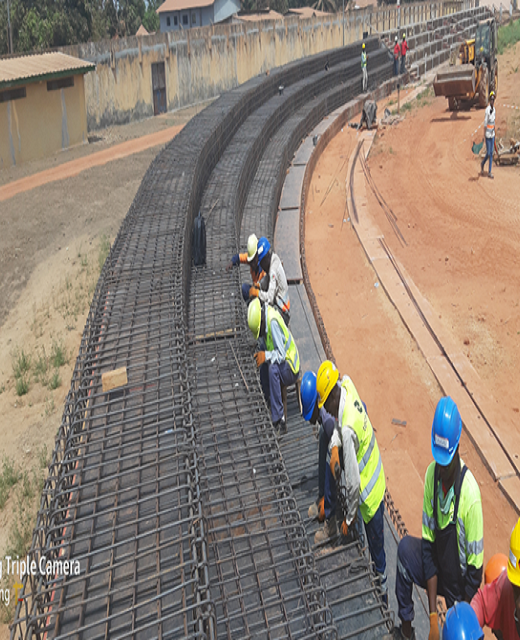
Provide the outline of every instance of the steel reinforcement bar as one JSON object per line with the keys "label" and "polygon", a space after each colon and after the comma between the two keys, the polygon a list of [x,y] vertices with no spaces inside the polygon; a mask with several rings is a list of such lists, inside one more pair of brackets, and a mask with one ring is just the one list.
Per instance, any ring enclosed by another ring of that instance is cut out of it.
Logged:
{"label": "steel reinforcement bar", "polygon": [[[29,559],[50,561],[51,570],[30,572],[23,579],[24,588],[12,628],[11,637],[141,638],[146,637],[336,637],[337,631],[282,455],[276,441],[251,360],[251,346],[234,276],[225,277],[220,269],[236,247],[243,209],[256,171],[266,157],[268,141],[309,102],[323,96],[288,137],[293,141],[340,99],[331,85],[356,81],[352,59],[359,62],[357,48],[349,47],[286,66],[229,92],[196,117],[151,164],[106,261],[91,305],[39,511]],[[208,267],[191,269],[191,227],[200,205],[208,214]],[[101,374],[125,366],[128,384],[104,392]],[[385,62],[376,40],[368,41],[368,50]]]}

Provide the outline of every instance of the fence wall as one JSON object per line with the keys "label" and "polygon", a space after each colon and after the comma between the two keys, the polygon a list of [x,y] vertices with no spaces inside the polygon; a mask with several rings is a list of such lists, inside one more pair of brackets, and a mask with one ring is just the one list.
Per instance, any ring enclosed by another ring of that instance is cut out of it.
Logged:
{"label": "fence wall", "polygon": [[302,20],[294,17],[278,21],[261,21],[250,23],[215,25],[196,29],[78,45],[62,48],[64,52],[89,60],[97,65],[96,71],[88,74],[85,79],[88,126],[90,131],[114,124],[121,124],[153,115],[152,63],[164,62],[166,90],[166,105],[168,111],[207,100],[273,68],[301,58],[361,40],[364,32],[374,35],[397,28],[421,25],[424,29],[429,20],[474,7],[478,0],[452,0],[448,2],[406,4],[399,9],[395,6],[347,11],[343,22],[341,14]]}

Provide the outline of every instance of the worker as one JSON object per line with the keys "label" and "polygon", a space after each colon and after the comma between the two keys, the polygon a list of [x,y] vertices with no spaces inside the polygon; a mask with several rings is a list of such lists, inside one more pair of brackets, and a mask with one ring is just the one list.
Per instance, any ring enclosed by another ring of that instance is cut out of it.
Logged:
{"label": "worker", "polygon": [[[318,395],[316,385],[316,373],[307,370],[303,376],[300,389],[300,393],[303,418],[313,425],[319,423],[319,430],[318,434],[319,442],[318,485],[318,499],[310,505],[308,512],[309,518],[316,519],[320,522],[329,521],[336,512],[336,486],[330,467],[327,463],[327,455],[330,439],[334,430],[335,424],[334,418],[323,408],[318,408]],[[320,528],[316,533],[314,540],[317,545],[330,537]]]}
{"label": "worker", "polygon": [[492,179],[495,177],[492,174],[492,163],[495,140],[495,131],[496,111],[494,107],[495,97],[495,92],[491,90],[489,98],[489,103],[486,109],[485,114],[484,126],[485,134],[486,154],[481,163],[481,174],[483,174],[486,161],[489,157],[489,168],[488,177]]}
{"label": "worker", "polygon": [[394,56],[394,76],[400,75],[399,74],[399,61],[401,50],[401,48],[398,41],[398,37],[396,34],[395,39],[395,43],[393,52]]}
{"label": "worker", "polygon": [[482,627],[487,626],[493,630],[496,636],[506,640],[520,640],[520,520],[519,518],[510,536],[510,549],[507,570],[499,573],[497,578],[492,582],[480,588],[471,601],[471,605],[477,616],[479,623]]}
{"label": "worker", "polygon": [[259,263],[261,268],[268,276],[263,279],[269,281],[266,287],[262,281],[262,287],[251,287],[249,295],[252,297],[258,297],[262,303],[268,303],[269,305],[276,306],[282,317],[286,325],[289,326],[290,318],[290,308],[289,291],[285,272],[281,261],[278,255],[271,250],[270,244],[266,237],[261,237],[258,242],[257,250]]}
{"label": "worker", "polygon": [[296,344],[280,313],[276,308],[266,304],[262,306],[260,301],[257,297],[248,306],[248,325],[255,339],[262,338],[265,346],[254,354],[257,365],[260,369],[260,379],[266,402],[270,404],[272,421],[277,435],[284,435],[287,431],[281,389],[282,385],[286,387],[295,384],[299,374],[299,356]]}
{"label": "worker", "polygon": [[406,39],[406,35],[404,32],[402,36],[401,51],[401,67],[400,71],[401,75],[406,73],[406,69],[405,65],[406,61],[406,55],[409,48]]}
{"label": "worker", "polygon": [[482,640],[485,636],[473,608],[466,602],[456,602],[454,606],[447,611],[442,636],[442,640]]}
{"label": "worker", "polygon": [[462,427],[462,422],[456,403],[449,397],[443,397],[437,404],[431,432],[431,447],[434,460],[428,467],[425,478],[422,523],[422,539],[406,535],[399,543],[397,557],[396,593],[398,604],[398,615],[402,623],[397,632],[397,638],[415,638],[412,623],[414,616],[412,589],[414,583],[427,590],[430,618],[429,640],[438,640],[437,595],[444,596],[448,609],[457,601],[470,601],[477,591],[482,578],[483,558],[483,520],[480,490],[474,477],[459,457],[459,444]]}
{"label": "worker", "polygon": [[[243,253],[238,253],[233,256],[230,263],[226,267],[227,271],[240,264],[249,264],[253,286],[260,287],[260,283],[265,274],[259,265],[257,249],[258,241],[255,234],[251,234],[248,239],[247,246],[247,251]],[[251,285],[247,283],[243,283],[242,288],[242,295],[245,301],[248,301]]]}
{"label": "worker", "polygon": [[[339,372],[332,362],[327,360],[320,365],[317,376],[318,408],[323,408],[338,422],[330,440],[330,468],[337,484],[341,481],[341,466],[338,452],[342,449],[346,502],[345,520],[342,524],[342,532],[345,536],[356,518],[359,506],[360,514],[364,523],[369,550],[381,583],[381,587],[386,601],[386,558],[384,546],[384,496],[386,487],[383,466],[375,434],[363,403],[351,379],[345,375],[339,383]],[[334,520],[329,524],[326,519],[325,526],[329,532],[335,528],[336,524]]]}
{"label": "worker", "polygon": [[362,90],[364,94],[367,90],[368,84],[367,59],[367,56],[365,44],[363,41],[362,46],[361,61],[362,75],[363,73],[362,82]]}

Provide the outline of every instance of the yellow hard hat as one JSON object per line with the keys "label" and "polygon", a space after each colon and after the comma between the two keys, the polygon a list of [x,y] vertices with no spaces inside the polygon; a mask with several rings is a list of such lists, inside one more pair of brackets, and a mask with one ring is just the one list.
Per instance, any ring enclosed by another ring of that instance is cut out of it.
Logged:
{"label": "yellow hard hat", "polygon": [[363,49],[365,49],[365,43],[363,43],[362,46]]}
{"label": "yellow hard hat", "polygon": [[326,360],[320,366],[318,370],[317,377],[316,387],[318,395],[318,407],[322,408],[327,399],[339,378],[339,373],[332,361]]}
{"label": "yellow hard hat", "polygon": [[251,234],[248,239],[247,246],[247,261],[250,262],[252,261],[257,252],[258,239],[257,238],[255,234]]}
{"label": "yellow hard hat", "polygon": [[520,517],[511,533],[510,543],[509,560],[507,566],[507,574],[510,581],[513,585],[520,586],[520,568],[519,564],[520,556]]}
{"label": "yellow hard hat", "polygon": [[259,298],[254,298],[249,305],[248,310],[248,325],[255,339],[258,339],[260,331],[261,321],[261,304]]}
{"label": "yellow hard hat", "polygon": [[495,96],[495,92],[493,91],[491,91],[489,95],[490,99],[493,98],[494,100]]}
{"label": "yellow hard hat", "polygon": [[405,39],[406,38],[406,34],[404,33],[403,32],[402,38]]}

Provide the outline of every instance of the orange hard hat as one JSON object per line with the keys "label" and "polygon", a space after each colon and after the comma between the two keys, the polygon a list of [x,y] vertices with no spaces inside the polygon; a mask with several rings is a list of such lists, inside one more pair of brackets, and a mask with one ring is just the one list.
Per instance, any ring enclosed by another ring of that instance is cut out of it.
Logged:
{"label": "orange hard hat", "polygon": [[485,571],[485,584],[488,584],[494,581],[503,571],[507,569],[508,561],[507,556],[501,553],[497,553],[491,557],[486,566]]}

